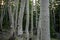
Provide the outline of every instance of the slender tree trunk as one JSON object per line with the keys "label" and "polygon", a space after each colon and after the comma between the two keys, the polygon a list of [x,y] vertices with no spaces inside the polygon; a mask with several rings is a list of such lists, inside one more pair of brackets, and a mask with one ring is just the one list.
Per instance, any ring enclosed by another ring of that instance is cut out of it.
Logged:
{"label": "slender tree trunk", "polygon": [[17,23],[17,21],[18,17],[17,19],[18,15],[18,8],[19,0],[14,0],[15,6],[15,18],[14,16],[15,20],[15,28],[14,26],[15,32],[14,33],[15,39],[17,36],[17,26],[18,28]]}
{"label": "slender tree trunk", "polygon": [[50,26],[49,28],[50,24],[49,26],[50,22],[49,17],[50,19],[49,14],[49,0],[40,0],[40,12],[39,25],[37,26],[41,27],[40,31],[41,29],[41,40],[50,40]]}
{"label": "slender tree trunk", "polygon": [[17,27],[17,21],[18,17],[17,19],[18,15],[18,8],[19,0],[15,0],[15,7],[16,5],[15,9],[16,13],[14,14],[16,15],[15,18],[15,30]]}
{"label": "slender tree trunk", "polygon": [[1,5],[1,15],[0,22],[0,26],[1,28],[0,29],[2,30],[2,27],[4,26],[2,26],[4,14],[4,5]]}
{"label": "slender tree trunk", "polygon": [[[41,40],[41,25],[40,24],[41,22],[39,18],[40,18],[40,15],[39,14],[41,13],[37,13],[37,40]],[[39,3],[36,2],[36,6],[38,4],[40,7]],[[37,0],[38,2],[40,1],[38,0]]]}
{"label": "slender tree trunk", "polygon": [[23,40],[22,36],[23,34],[22,26],[23,20],[24,11],[25,5],[25,1],[27,0],[21,0],[20,10],[19,13],[18,24],[18,40]]}
{"label": "slender tree trunk", "polygon": [[9,6],[8,10],[9,14],[9,18],[11,25],[10,24],[11,30],[11,32],[10,33],[12,37],[14,30],[14,13],[12,11],[11,4],[11,0],[9,0]]}
{"label": "slender tree trunk", "polygon": [[26,21],[26,33],[27,37],[26,35],[27,39],[25,40],[29,40],[29,0],[27,0],[26,9],[27,13],[26,18],[27,16]]}
{"label": "slender tree trunk", "polygon": [[36,16],[36,29],[37,27],[37,21],[38,17],[37,6],[37,1],[35,0],[35,4]]}
{"label": "slender tree trunk", "polygon": [[32,40],[33,40],[33,0],[32,1],[31,6],[32,4],[31,11],[31,34]]}

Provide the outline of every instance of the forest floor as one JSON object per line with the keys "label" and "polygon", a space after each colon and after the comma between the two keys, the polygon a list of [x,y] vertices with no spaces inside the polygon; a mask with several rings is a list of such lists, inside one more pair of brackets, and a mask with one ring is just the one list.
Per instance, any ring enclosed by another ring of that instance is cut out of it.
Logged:
{"label": "forest floor", "polygon": [[59,40],[57,39],[51,38],[51,40]]}

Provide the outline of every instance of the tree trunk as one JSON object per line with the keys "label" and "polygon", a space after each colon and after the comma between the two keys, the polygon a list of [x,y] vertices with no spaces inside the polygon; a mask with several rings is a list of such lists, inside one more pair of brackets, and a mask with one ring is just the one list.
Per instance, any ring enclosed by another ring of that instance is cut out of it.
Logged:
{"label": "tree trunk", "polygon": [[9,15],[10,25],[11,23],[10,28],[11,26],[11,33],[10,31],[11,35],[11,37],[14,31],[14,13],[12,12],[11,3],[10,5],[11,0],[9,0],[9,4],[10,4],[8,9]]}
{"label": "tree trunk", "polygon": [[0,21],[0,29],[2,32],[2,26],[4,14],[4,5],[1,5],[1,10],[0,8],[1,12]]}
{"label": "tree trunk", "polygon": [[18,40],[23,40],[22,36],[23,34],[22,25],[23,21],[23,17],[25,5],[26,0],[21,0],[20,10],[19,13],[18,24]]}
{"label": "tree trunk", "polygon": [[27,37],[26,35],[27,39],[25,40],[29,40],[29,0],[27,0],[26,7],[26,11],[27,13],[26,18],[27,16],[26,21],[26,33]]}
{"label": "tree trunk", "polygon": [[38,27],[39,25],[41,32],[41,40],[50,40],[50,24],[49,26],[50,22],[49,17],[50,19],[49,14],[49,0],[40,0],[40,14],[39,23]]}
{"label": "tree trunk", "polygon": [[14,34],[16,35],[13,36],[17,37],[17,27],[19,26],[17,26],[18,14],[18,8],[19,0],[14,0],[15,4],[15,30]]}
{"label": "tree trunk", "polygon": [[33,0],[32,1],[31,6],[32,4],[31,11],[31,36],[32,40],[33,40]]}

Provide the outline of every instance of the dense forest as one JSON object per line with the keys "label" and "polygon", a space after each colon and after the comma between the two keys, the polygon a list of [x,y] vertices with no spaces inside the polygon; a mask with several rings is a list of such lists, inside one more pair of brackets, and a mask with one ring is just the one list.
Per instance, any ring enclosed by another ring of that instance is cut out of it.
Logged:
{"label": "dense forest", "polygon": [[0,0],[0,40],[60,40],[60,13],[59,15],[60,11],[60,0]]}

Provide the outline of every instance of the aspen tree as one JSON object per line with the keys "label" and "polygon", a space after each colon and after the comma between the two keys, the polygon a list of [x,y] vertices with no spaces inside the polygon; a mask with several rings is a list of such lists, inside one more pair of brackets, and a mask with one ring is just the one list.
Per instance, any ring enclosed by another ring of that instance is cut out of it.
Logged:
{"label": "aspen tree", "polygon": [[29,40],[29,0],[27,0],[26,7],[26,14],[27,12],[26,17],[27,17],[26,20],[26,33],[27,37],[26,35],[27,39],[25,40]]}
{"label": "aspen tree", "polygon": [[39,25],[38,26],[42,28],[40,28],[41,32],[41,40],[50,40],[50,21],[49,17],[50,19],[49,14],[49,0],[40,0],[40,12]]}
{"label": "aspen tree", "polygon": [[20,8],[18,20],[18,40],[23,40],[22,36],[23,34],[22,26],[23,20],[22,22],[23,19],[24,11],[26,0],[21,0]]}

